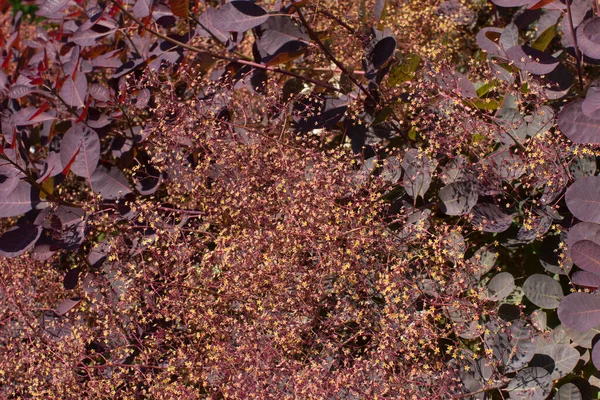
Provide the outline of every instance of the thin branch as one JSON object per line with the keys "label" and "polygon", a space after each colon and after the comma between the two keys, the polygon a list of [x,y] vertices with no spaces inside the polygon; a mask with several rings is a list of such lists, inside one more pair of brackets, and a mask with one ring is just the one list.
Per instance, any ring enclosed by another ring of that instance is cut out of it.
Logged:
{"label": "thin branch", "polygon": [[348,71],[342,63],[338,60],[336,58],[320,39],[310,25],[306,20],[299,7],[296,7],[296,11],[303,25],[306,29],[311,39],[316,42],[326,55],[329,60],[333,62],[342,72],[345,75],[370,99],[374,100],[372,94],[355,78],[353,74]]}
{"label": "thin branch", "polygon": [[575,52],[577,64],[577,68],[579,81],[580,90],[583,90],[583,86],[582,67],[581,62],[582,56],[580,50],[578,46],[577,39],[574,28],[571,9],[570,1],[566,1],[567,10],[567,14],[569,25],[570,32],[572,36]]}

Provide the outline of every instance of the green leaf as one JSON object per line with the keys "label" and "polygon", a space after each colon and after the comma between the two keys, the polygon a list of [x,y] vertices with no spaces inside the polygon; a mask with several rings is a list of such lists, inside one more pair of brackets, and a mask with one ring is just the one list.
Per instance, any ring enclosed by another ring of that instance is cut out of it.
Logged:
{"label": "green leaf", "polygon": [[557,26],[553,25],[548,28],[532,43],[531,47],[537,50],[544,52],[556,35],[556,27]]}
{"label": "green leaf", "polygon": [[418,134],[417,130],[413,127],[409,130],[408,135],[409,139],[416,142]]}
{"label": "green leaf", "polygon": [[487,83],[486,83],[481,86],[477,89],[477,94],[480,98],[484,96],[497,86],[498,82],[498,80],[494,80]]}
{"label": "green leaf", "polygon": [[400,83],[408,81],[414,78],[415,73],[419,66],[421,59],[418,55],[414,54],[408,54],[402,61],[402,62],[396,65],[391,68],[390,73],[388,80],[388,84],[390,88],[395,86]]}
{"label": "green leaf", "polygon": [[380,112],[376,114],[370,126],[374,126],[386,121],[391,114],[392,114],[393,110],[390,106],[385,106]]}
{"label": "green leaf", "polygon": [[479,109],[484,110],[491,111],[496,110],[500,107],[500,103],[498,100],[490,99],[473,99],[469,101],[473,104],[473,105]]}

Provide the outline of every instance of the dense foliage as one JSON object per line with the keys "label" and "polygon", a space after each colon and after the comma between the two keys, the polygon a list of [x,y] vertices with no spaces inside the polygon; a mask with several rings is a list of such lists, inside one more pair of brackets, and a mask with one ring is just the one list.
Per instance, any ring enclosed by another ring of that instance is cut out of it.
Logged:
{"label": "dense foliage", "polygon": [[600,177],[596,176],[600,125],[600,18],[595,0],[523,0],[463,1],[414,0],[334,1],[41,0],[12,5],[0,0],[0,125],[2,134],[0,160],[0,349],[0,398],[33,398],[436,399],[598,399],[600,390],[600,299],[594,291],[600,287]]}

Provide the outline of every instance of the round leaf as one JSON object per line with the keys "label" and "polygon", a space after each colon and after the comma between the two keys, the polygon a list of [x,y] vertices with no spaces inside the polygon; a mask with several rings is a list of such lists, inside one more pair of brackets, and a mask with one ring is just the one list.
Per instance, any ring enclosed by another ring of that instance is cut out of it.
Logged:
{"label": "round leaf", "polygon": [[600,325],[600,296],[587,293],[572,293],[564,298],[558,308],[558,315],[562,324],[576,331],[584,332],[596,326]]}
{"label": "round leaf", "polygon": [[530,367],[519,371],[515,377],[510,381],[506,390],[509,391],[511,399],[527,400],[545,400],[549,394],[552,387],[552,380],[550,374],[544,369],[540,367]]}
{"label": "round leaf", "polygon": [[515,286],[514,277],[510,273],[506,272],[501,272],[492,278],[488,284],[487,288],[488,290],[488,299],[494,301],[499,301],[504,299],[514,290]]}
{"label": "round leaf", "polygon": [[[565,196],[566,203],[569,209],[574,216],[582,221],[589,222],[600,223],[600,177],[595,176],[581,178],[575,181],[567,190]],[[600,133],[600,123],[598,127]]]}
{"label": "round leaf", "polygon": [[541,308],[554,309],[558,307],[561,300],[564,296],[560,283],[546,275],[538,274],[533,274],[524,283],[523,288],[525,295],[532,303]]}

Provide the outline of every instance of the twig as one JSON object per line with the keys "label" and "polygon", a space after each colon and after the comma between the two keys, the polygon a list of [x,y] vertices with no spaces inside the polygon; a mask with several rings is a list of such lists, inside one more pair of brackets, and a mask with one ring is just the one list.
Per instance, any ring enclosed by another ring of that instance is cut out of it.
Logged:
{"label": "twig", "polygon": [[372,95],[345,67],[331,52],[319,38],[310,25],[306,20],[299,7],[296,7],[296,11],[303,25],[306,29],[308,33],[310,38],[317,43],[319,47],[323,50],[326,55],[342,72],[345,75],[370,99],[374,100]]}
{"label": "twig", "polygon": [[575,51],[577,66],[580,90],[583,90],[583,80],[582,73],[581,58],[581,53],[578,46],[577,39],[574,28],[571,9],[570,1],[566,1],[567,10],[567,14],[569,25],[570,32],[572,36]]}

